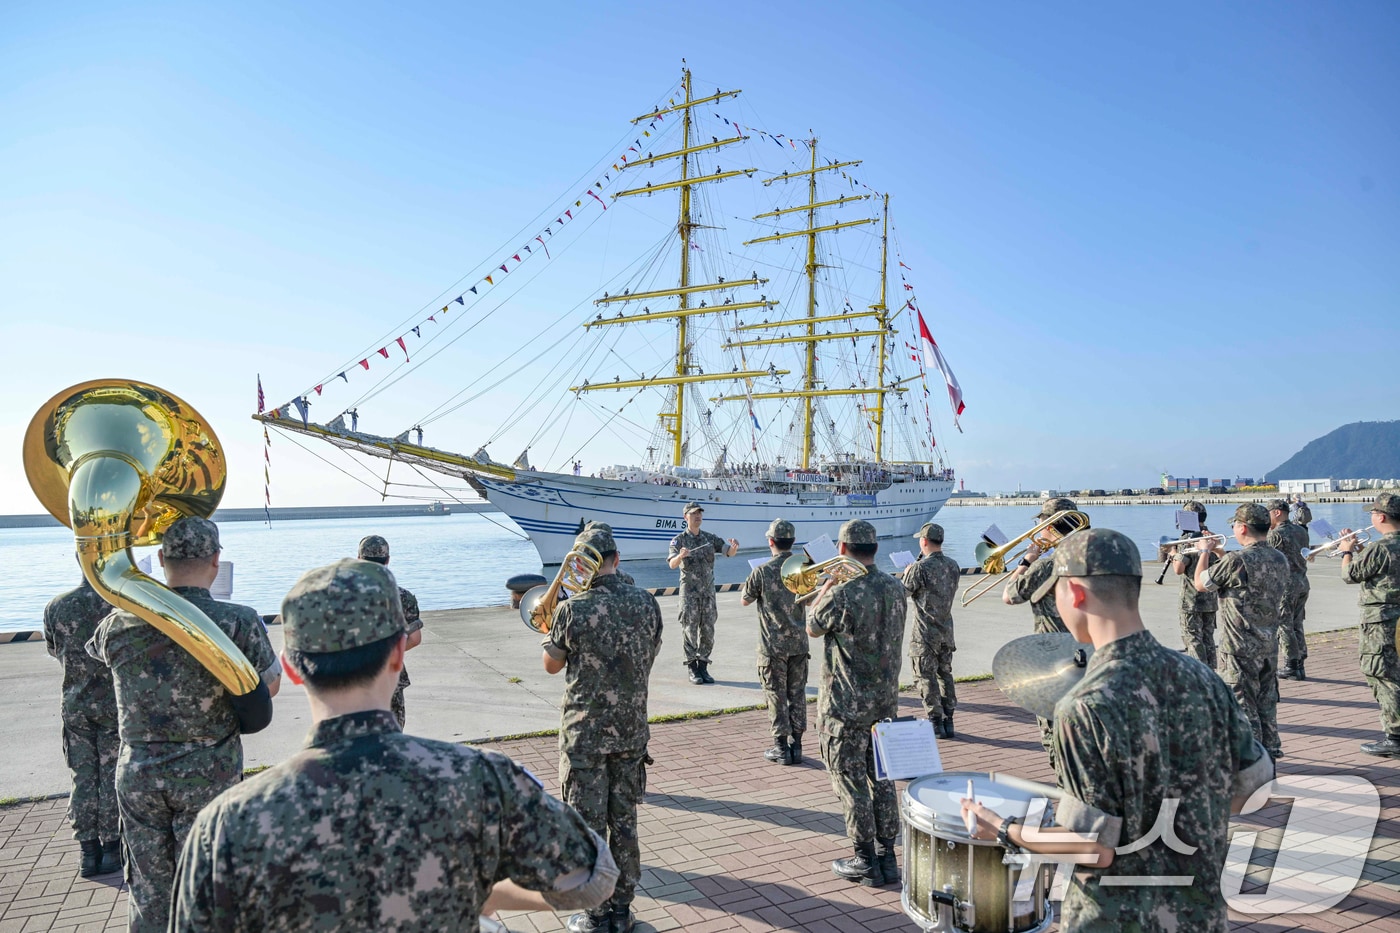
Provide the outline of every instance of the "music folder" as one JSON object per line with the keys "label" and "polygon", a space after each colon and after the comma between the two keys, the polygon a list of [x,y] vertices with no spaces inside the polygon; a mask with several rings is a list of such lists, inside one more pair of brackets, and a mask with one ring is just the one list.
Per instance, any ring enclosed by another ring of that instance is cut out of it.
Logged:
{"label": "music folder", "polygon": [[916,561],[911,551],[905,550],[891,553],[889,556],[897,571],[902,571],[907,567]]}
{"label": "music folder", "polygon": [[1178,510],[1175,514],[1176,524],[1177,528],[1184,532],[1200,532],[1199,515],[1193,510]]}
{"label": "music folder", "polygon": [[932,723],[927,718],[903,718],[896,720],[883,720],[872,725],[872,744],[876,778],[880,780],[908,780],[942,772],[941,759]]}
{"label": "music folder", "polygon": [[1001,531],[997,525],[993,524],[986,529],[982,534],[982,538],[989,544],[995,547],[1005,545],[1009,540],[1005,533]]}

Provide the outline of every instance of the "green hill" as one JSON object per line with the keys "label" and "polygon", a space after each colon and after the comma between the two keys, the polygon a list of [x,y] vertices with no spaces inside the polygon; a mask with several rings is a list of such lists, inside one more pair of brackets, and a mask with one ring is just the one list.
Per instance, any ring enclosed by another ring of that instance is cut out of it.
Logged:
{"label": "green hill", "polygon": [[1309,443],[1281,465],[1266,474],[1266,481],[1272,483],[1282,479],[1327,478],[1347,479],[1400,477],[1400,421],[1361,422],[1345,425]]}

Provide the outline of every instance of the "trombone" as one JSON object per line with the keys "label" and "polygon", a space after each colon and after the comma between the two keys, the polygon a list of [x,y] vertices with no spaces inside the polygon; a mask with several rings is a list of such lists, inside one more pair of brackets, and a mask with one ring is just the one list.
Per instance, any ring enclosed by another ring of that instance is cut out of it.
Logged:
{"label": "trombone", "polygon": [[576,544],[564,558],[554,580],[549,584],[536,586],[527,591],[521,599],[519,610],[522,619],[528,627],[540,634],[548,635],[551,627],[554,611],[561,600],[588,590],[603,560],[597,550],[586,544]]}
{"label": "trombone", "polygon": [[841,583],[860,577],[867,573],[866,566],[853,558],[841,554],[818,563],[812,563],[805,553],[792,555],[782,565],[780,575],[784,586],[797,597],[795,602],[800,603],[816,595],[822,583],[824,575]]}
{"label": "trombone", "polygon": [[1309,561],[1313,561],[1318,556],[1332,557],[1336,556],[1338,552],[1331,550],[1350,538],[1355,538],[1357,544],[1365,544],[1370,542],[1373,537],[1369,529],[1361,529],[1338,537],[1316,548],[1304,548],[1301,552],[1304,558]]}
{"label": "trombone", "polygon": [[1009,558],[1008,554],[1020,544],[1028,539],[1043,552],[1053,549],[1066,537],[1076,532],[1090,527],[1089,517],[1083,512],[1071,510],[1062,510],[1045,519],[1026,532],[1002,545],[994,545],[985,538],[977,544],[975,551],[977,559],[981,563],[985,578],[964,589],[960,604],[965,607],[991,590],[996,584],[1000,575],[1005,572],[1007,564],[1019,558],[1026,548]]}

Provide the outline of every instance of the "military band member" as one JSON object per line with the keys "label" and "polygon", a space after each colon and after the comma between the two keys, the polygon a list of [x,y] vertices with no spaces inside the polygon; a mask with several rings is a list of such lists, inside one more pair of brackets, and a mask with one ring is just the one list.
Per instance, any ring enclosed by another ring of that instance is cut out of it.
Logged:
{"label": "military band member", "polygon": [[43,627],[47,649],[63,666],[61,719],[63,756],[73,778],[67,814],[80,847],[80,877],[117,872],[122,867],[115,782],[115,771],[120,745],[114,687],[110,668],[88,655],[85,647],[100,622],[112,609],[85,578],[77,588],[54,598],[44,610]]}
{"label": "military band member", "polygon": [[650,673],[661,643],[662,617],[654,595],[620,582],[616,574],[618,554],[610,525],[592,523],[579,534],[574,544],[591,546],[603,560],[588,589],[557,605],[549,632],[542,641],[544,669],[550,674],[565,673],[565,689],[561,704],[560,779],[564,800],[577,809],[589,826],[606,837],[619,873],[615,890],[607,902],[572,916],[566,925],[570,933],[629,933],[635,921],[630,907],[642,872],[636,813],[645,789],[649,729],[647,718]]}
{"label": "military band member", "polygon": [[[981,804],[963,800],[963,811],[977,816],[973,836],[1077,862],[1061,907],[1061,929],[1068,931],[1202,931],[1226,933],[1229,924],[1220,882],[1227,851],[1229,817],[1254,790],[1273,778],[1273,762],[1255,740],[1229,689],[1204,664],[1163,646],[1144,628],[1138,605],[1141,582],[1141,556],[1132,541],[1118,532],[1101,528],[1081,531],[1065,539],[1054,551],[1054,573],[1035,595],[1053,595],[1075,640],[1096,647],[1081,681],[1059,700],[1054,711],[1057,777],[1066,795],[1055,806],[1056,827],[1033,831]],[[1168,813],[1174,818],[1166,833],[1159,832],[1159,819]]]}
{"label": "military band member", "polygon": [[[1197,592],[1194,583],[1194,573],[1198,554],[1192,553],[1193,545],[1178,549],[1172,560],[1174,573],[1182,577],[1179,607],[1181,635],[1186,652],[1212,669],[1216,667],[1216,643],[1215,639],[1218,598],[1215,592]],[[1202,502],[1187,502],[1183,509],[1197,513],[1201,534],[1210,534],[1205,524],[1207,512]],[[1209,566],[1218,561],[1223,551],[1214,547],[1207,547],[1207,561]]]}
{"label": "military band member", "polygon": [[1312,514],[1310,509],[1305,502],[1301,494],[1295,494],[1293,506],[1294,510],[1293,521],[1306,531],[1312,520]]}
{"label": "military band member", "polygon": [[899,678],[907,599],[903,585],[890,575],[872,570],[878,548],[875,526],[862,520],[846,521],[838,533],[838,552],[866,565],[867,573],[836,585],[828,579],[808,614],[807,634],[822,640],[823,658],[817,713],[822,755],[843,810],[848,838],[853,842],[854,856],[833,862],[832,871],[840,877],[871,887],[900,882],[895,846],[899,818],[893,782],[876,780],[870,731],[875,722],[898,715]]}
{"label": "military band member", "polygon": [[916,610],[916,625],[910,641],[911,662],[926,714],[938,735],[944,738],[954,738],[953,717],[957,701],[951,658],[956,650],[951,609],[960,580],[960,569],[956,561],[943,552],[944,531],[939,524],[926,523],[915,536],[919,544],[921,557],[903,570],[902,579]]}
{"label": "military band member", "polygon": [[576,812],[545,792],[535,777],[503,755],[466,746],[404,735],[389,708],[406,648],[406,624],[394,576],[381,564],[347,559],[303,574],[283,602],[285,665],[290,679],[306,687],[313,723],[304,750],[219,796],[200,813],[181,854],[170,929],[176,933],[419,930],[476,930],[480,914],[498,909],[565,910],[595,906],[611,893],[617,872],[606,846]]}
{"label": "military band member", "polygon": [[684,656],[691,684],[711,684],[715,682],[708,670],[714,639],[717,610],[714,589],[714,562],[719,553],[731,558],[739,549],[738,540],[731,538],[727,543],[718,536],[700,530],[704,509],[698,502],[690,502],[684,507],[683,514],[687,528],[670,541],[668,564],[670,568],[680,570],[680,621],[684,643]]}
{"label": "military band member", "polygon": [[[1039,547],[1032,542],[1019,562],[1012,570],[1009,580],[1003,590],[1003,602],[1008,605],[1030,604],[1034,620],[1033,631],[1038,634],[1067,631],[1058,611],[1052,594],[1036,599],[1034,595],[1051,575],[1052,562],[1050,556],[1041,554]],[[1039,523],[1061,511],[1077,511],[1077,506],[1073,500],[1063,497],[1055,497],[1047,500],[1034,520]],[[1054,749],[1051,720],[1036,717],[1042,736],[1042,745],[1054,764]]]}
{"label": "military band member", "polygon": [[[406,650],[411,650],[421,644],[423,627],[418,601],[413,593],[400,586],[398,590],[403,606],[407,629]],[[378,535],[368,535],[359,542],[358,558],[387,566],[390,559],[390,549],[386,539]],[[412,684],[404,666],[399,673],[399,682],[391,702],[391,708],[402,730],[406,725],[405,688]]]}
{"label": "military band member", "polygon": [[1354,539],[1346,539],[1338,548],[1342,554],[1342,576],[1345,583],[1362,585],[1359,601],[1361,620],[1359,639],[1361,669],[1379,705],[1384,736],[1380,741],[1361,745],[1361,750],[1368,754],[1400,759],[1400,661],[1397,657],[1396,634],[1397,621],[1400,617],[1400,494],[1380,493],[1370,508],[1371,527],[1382,536],[1362,549]]}
{"label": "military band member", "polygon": [[1282,753],[1276,718],[1278,697],[1277,664],[1279,610],[1289,585],[1289,566],[1282,553],[1268,545],[1269,513],[1258,504],[1248,503],[1238,506],[1232,519],[1232,533],[1242,550],[1227,553],[1212,567],[1207,552],[1202,549],[1195,568],[1194,583],[1198,591],[1218,593],[1221,636],[1217,657],[1219,675],[1232,690],[1256,737],[1276,760]]}
{"label": "military band member", "polygon": [[766,533],[772,559],[751,571],[744,585],[741,598],[742,605],[758,604],[759,628],[758,655],[758,676],[764,692],[775,744],[763,754],[767,760],[786,765],[802,763],[802,738],[807,726],[806,692],[810,653],[805,623],[805,604],[796,604],[794,594],[783,584],[781,570],[784,562],[791,557],[796,532],[792,523],[780,518],[771,523]]}
{"label": "military band member", "polygon": [[1306,680],[1304,663],[1308,653],[1303,625],[1310,586],[1307,574],[1307,563],[1301,551],[1309,547],[1309,536],[1305,529],[1289,520],[1289,504],[1286,499],[1276,498],[1268,501],[1265,505],[1270,517],[1270,529],[1267,536],[1268,543],[1283,554],[1290,568],[1289,585],[1279,613],[1279,639],[1283,665],[1277,676],[1282,679]]}
{"label": "military band member", "polygon": [[[166,930],[177,858],[196,814],[219,793],[242,780],[243,764],[239,709],[222,684],[184,649],[153,626],[126,611],[114,611],[99,626],[87,646],[88,653],[110,666],[114,678],[122,747],[115,775],[129,887],[128,922],[131,933]],[[172,524],[163,537],[159,556],[169,587],[208,616],[226,634],[258,672],[270,698],[278,692],[281,670],[259,615],[252,608],[213,600],[208,589],[218,574],[220,546],[217,525],[203,518],[185,517]]]}

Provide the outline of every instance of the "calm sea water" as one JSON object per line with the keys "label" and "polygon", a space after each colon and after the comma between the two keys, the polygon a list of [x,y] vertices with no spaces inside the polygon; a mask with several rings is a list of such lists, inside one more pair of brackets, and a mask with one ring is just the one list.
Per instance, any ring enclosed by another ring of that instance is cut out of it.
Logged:
{"label": "calm sea water", "polygon": [[[354,554],[359,538],[374,532],[389,539],[393,553],[391,566],[402,584],[416,594],[423,609],[444,609],[507,604],[504,580],[516,574],[543,571],[535,549],[502,514],[378,518],[372,522],[356,519],[275,522],[272,526],[250,522],[230,522],[220,525],[224,559],[235,563],[233,600],[269,614],[276,612],[285,593],[304,570]],[[41,629],[43,607],[53,596],[75,586],[81,578],[74,559],[71,532],[65,528],[0,529],[0,631]],[[937,519],[946,531],[946,549],[964,568],[975,565],[973,550],[981,532],[993,522],[1010,537],[1031,527],[1037,505],[944,508]],[[1174,533],[1174,506],[1095,506],[1086,509],[1094,526],[1115,528],[1134,538],[1147,560],[1155,556],[1159,537]],[[1313,504],[1314,518],[1324,518],[1336,527],[1369,527],[1369,521],[1359,504]],[[660,560],[629,562],[624,566],[644,587],[674,586],[678,576]],[[758,554],[743,552],[737,558],[717,561],[716,582],[741,582],[749,571],[747,559]],[[1210,526],[1223,529],[1232,506],[1215,505]],[[882,542],[884,553],[905,548],[906,544]],[[137,549],[138,560],[156,549]],[[882,552],[880,565],[890,569]]]}

